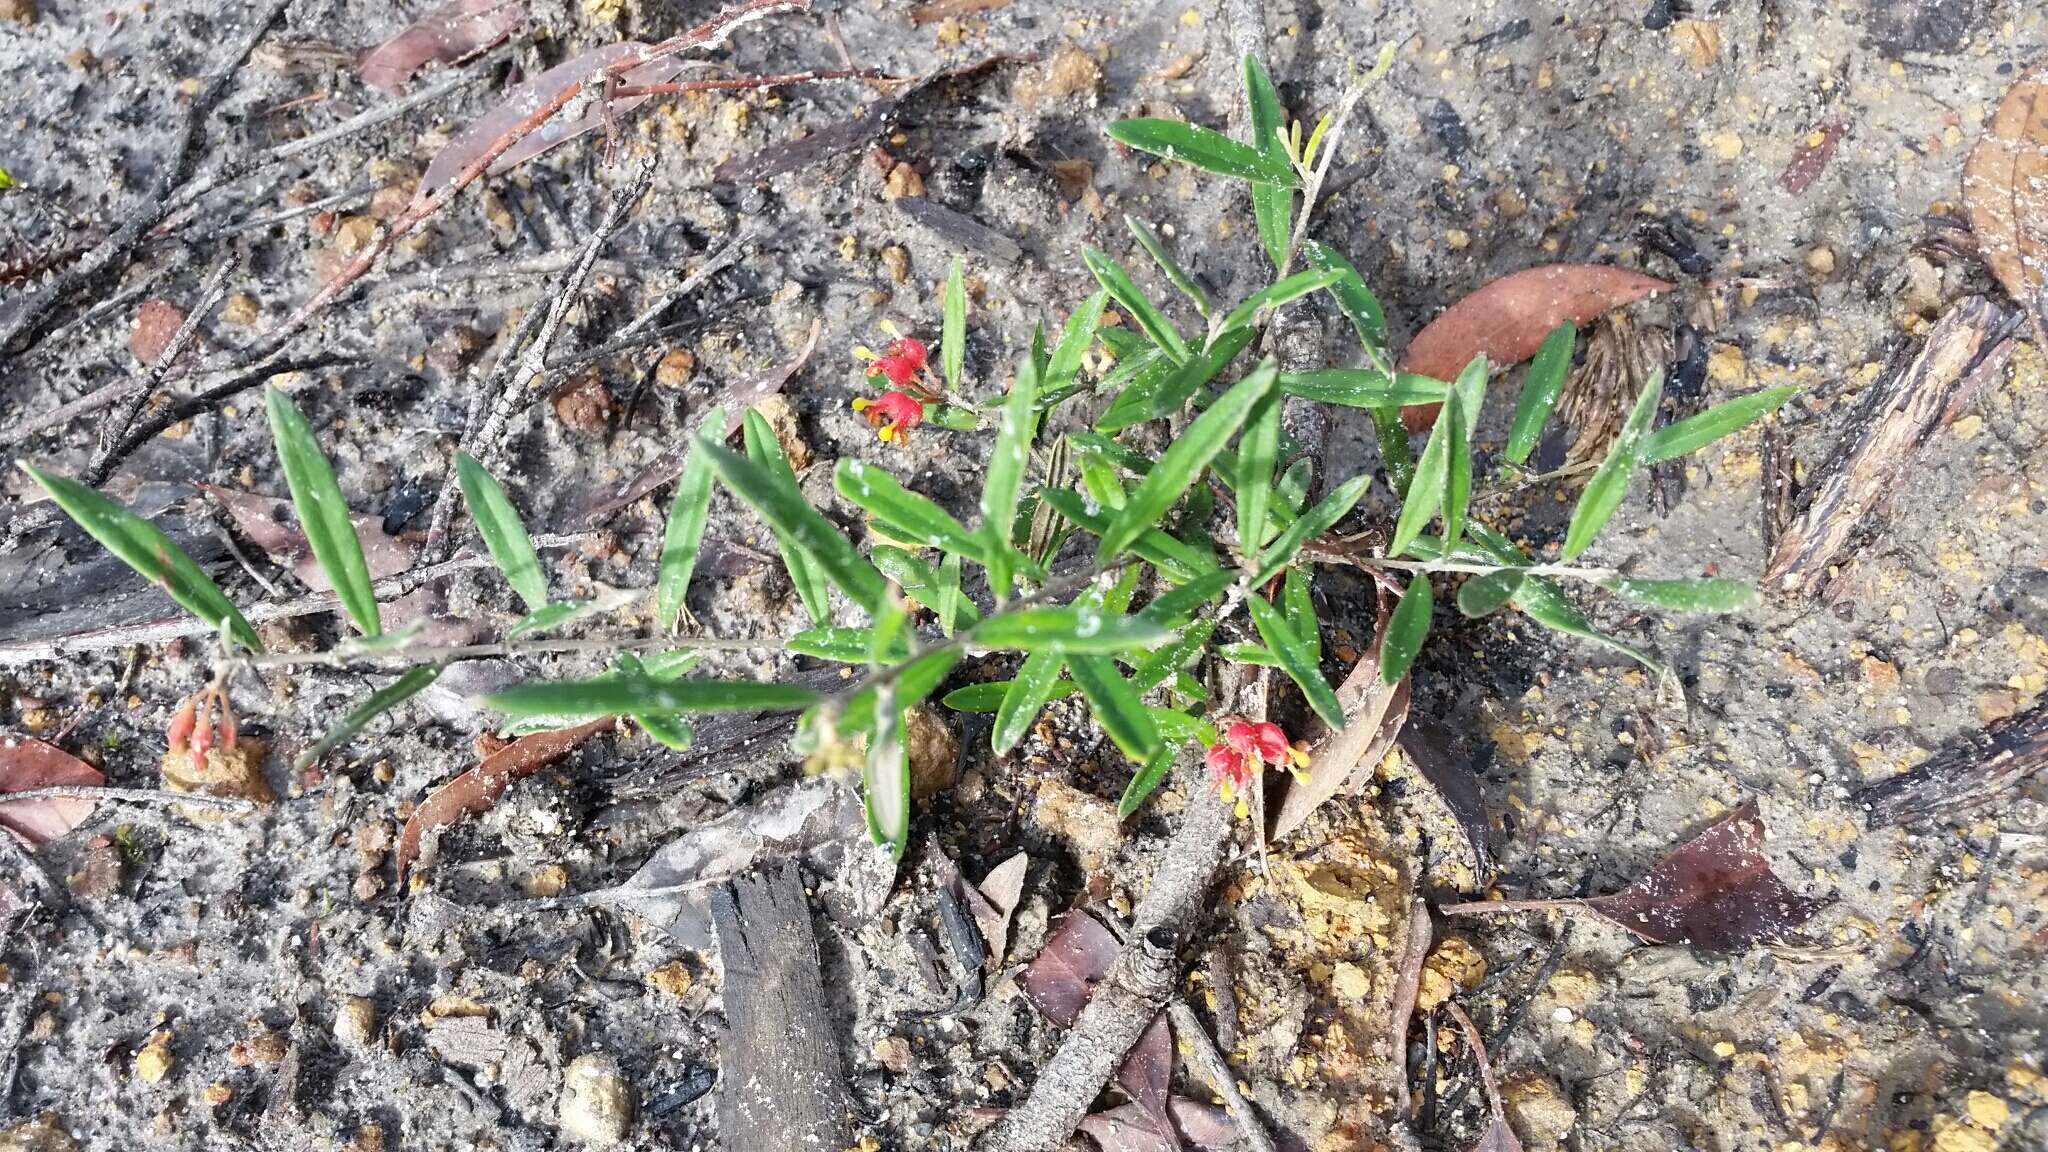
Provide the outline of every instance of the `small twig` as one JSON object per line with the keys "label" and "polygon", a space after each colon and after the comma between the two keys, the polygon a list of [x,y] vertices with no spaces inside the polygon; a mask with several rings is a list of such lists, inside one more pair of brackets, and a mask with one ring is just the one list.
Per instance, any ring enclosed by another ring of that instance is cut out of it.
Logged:
{"label": "small twig", "polygon": [[844,69],[664,83],[640,86],[621,86],[612,93],[612,99],[712,91],[750,90],[798,83],[855,79],[905,82],[907,78],[893,77],[875,68]]}
{"label": "small twig", "polygon": [[236,258],[230,254],[219,259],[203,284],[199,296],[162,352],[141,377],[131,382],[125,404],[115,416],[102,426],[101,447],[81,478],[83,483],[95,488],[104,483],[118,461],[114,459],[114,451],[163,381],[172,365],[196,337],[203,323],[226,293],[226,280],[237,264]]}
{"label": "small twig", "polygon": [[164,807],[189,807],[229,812],[244,813],[255,811],[257,804],[244,799],[152,789],[133,789],[105,786],[68,785],[43,787],[5,793],[0,799],[0,804],[47,799],[78,799],[127,803]]}
{"label": "small twig", "polygon": [[1239,1131],[1255,1152],[1278,1152],[1276,1145],[1238,1086],[1236,1076],[1192,1008],[1183,999],[1174,999],[1169,1009],[1177,1037],[1185,1044],[1197,1069],[1223,1099],[1230,1113],[1237,1121]]}

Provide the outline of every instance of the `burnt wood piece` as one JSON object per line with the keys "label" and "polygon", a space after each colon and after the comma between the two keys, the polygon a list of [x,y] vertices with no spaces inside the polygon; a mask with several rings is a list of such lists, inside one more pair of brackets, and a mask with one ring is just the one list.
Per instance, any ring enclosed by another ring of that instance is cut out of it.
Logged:
{"label": "burnt wood piece", "polygon": [[854,1134],[838,1041],[823,990],[818,948],[798,866],[786,860],[742,876],[715,889],[710,902],[723,967],[723,994],[730,1029],[720,1053],[719,1118],[728,1152],[787,1152],[792,1149],[839,1149],[851,1146]]}
{"label": "burnt wood piece", "polygon": [[1858,790],[1853,797],[1866,808],[1869,827],[1877,828],[1926,819],[1947,812],[1972,807],[1987,801],[1993,793],[2021,781],[2048,764],[2048,703],[1998,724],[1958,746],[1946,750],[1906,772]]}
{"label": "burnt wood piece", "polygon": [[1931,331],[1923,348],[1908,368],[1873,388],[1870,402],[1855,416],[1853,432],[1826,467],[1810,501],[1777,541],[1763,583],[1791,595],[1811,595],[1867,517],[1883,503],[1938,429],[1959,418],[2003,372],[2012,352],[2021,317],[1979,296],[1959,302]]}

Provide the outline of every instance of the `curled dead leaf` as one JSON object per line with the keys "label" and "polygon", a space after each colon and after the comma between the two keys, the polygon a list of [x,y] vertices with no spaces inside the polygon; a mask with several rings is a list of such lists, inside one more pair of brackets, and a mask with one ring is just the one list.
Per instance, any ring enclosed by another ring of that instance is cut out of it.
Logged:
{"label": "curled dead leaf", "polygon": [[[41,740],[10,735],[0,740],[0,794],[50,787],[78,785],[97,786],[104,783],[104,775],[87,763]],[[64,835],[91,815],[97,802],[90,800],[60,798],[0,802],[0,828],[12,833],[31,846],[41,845]]]}
{"label": "curled dead leaf", "polygon": [[1652,943],[1666,944],[1686,942],[1706,951],[1739,952],[1759,942],[1782,941],[1820,909],[1823,902],[1797,894],[1775,875],[1762,849],[1766,834],[1754,797],[1661,859],[1648,873],[1617,893],[1591,899],[1478,901],[1443,906],[1445,915],[1468,915],[1516,911],[1584,908]]}
{"label": "curled dead leaf", "polygon": [[429,62],[454,62],[495,45],[525,22],[528,13],[522,0],[448,0],[411,23],[394,36],[364,54],[358,64],[358,73],[365,84],[390,92],[399,91],[410,77]]}
{"label": "curled dead leaf", "polygon": [[2048,60],[2035,63],[2007,90],[1963,167],[1963,190],[1966,212],[1987,264],[2011,296],[2042,323],[2044,281],[2048,281]]}
{"label": "curled dead leaf", "polygon": [[[1318,805],[1338,794],[1357,772],[1371,772],[1399,737],[1408,715],[1410,680],[1405,676],[1394,685],[1386,685],[1379,674],[1379,652],[1377,644],[1357,662],[1336,692],[1346,718],[1344,729],[1314,741],[1305,780],[1288,780],[1273,811],[1268,842],[1277,842],[1299,828]],[[1384,634],[1384,619],[1379,631]]]}
{"label": "curled dead leaf", "polygon": [[[1027,998],[1051,1021],[1062,1028],[1071,1028],[1091,995],[1093,985],[1110,974],[1123,945],[1093,913],[1077,911],[1067,914],[1037,957],[1026,967],[1020,981]],[[1148,1025],[1118,1071],[1118,1083],[1131,1098],[1154,1134],[1170,1128],[1166,1107],[1174,1050],[1170,1026],[1163,1013]]]}
{"label": "curled dead leaf", "polygon": [[614,728],[615,718],[606,717],[572,728],[532,734],[512,742],[434,791],[421,802],[403,827],[395,852],[398,879],[402,885],[419,853],[421,842],[427,831],[451,826],[465,817],[488,811],[513,781],[526,777],[571,752],[592,737]]}
{"label": "curled dead leaf", "polygon": [[[1582,325],[1609,311],[1673,287],[1672,283],[1631,270],[1602,265],[1559,263],[1530,268],[1495,279],[1454,304],[1415,335],[1403,355],[1400,369],[1444,380],[1453,379],[1474,356],[1483,353],[1495,368],[1516,364],[1533,357],[1552,328],[1567,318]],[[1411,431],[1420,431],[1434,423],[1436,405],[1403,408],[1403,417]]]}

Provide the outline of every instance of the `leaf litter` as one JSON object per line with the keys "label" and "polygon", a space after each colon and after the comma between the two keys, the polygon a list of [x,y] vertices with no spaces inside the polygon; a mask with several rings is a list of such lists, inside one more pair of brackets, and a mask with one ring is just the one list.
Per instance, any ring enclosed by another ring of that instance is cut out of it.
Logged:
{"label": "leaf litter", "polygon": [[518,739],[488,754],[479,765],[468,769],[428,795],[406,821],[395,850],[397,877],[402,886],[419,853],[426,833],[451,826],[465,818],[488,811],[514,781],[525,778],[569,754],[591,738],[615,727],[615,718],[605,717],[573,728],[532,734]]}
{"label": "leaf litter", "polygon": [[364,54],[358,64],[358,73],[365,84],[390,92],[397,93],[418,70],[430,63],[454,63],[496,45],[525,23],[528,13],[522,0],[448,0],[408,25],[398,33]]}
{"label": "leaf litter", "polygon": [[[1108,976],[1123,947],[1117,936],[1092,912],[1078,909],[1065,915],[1037,957],[1026,968],[1020,981],[1025,995],[1047,1019],[1063,1029],[1072,1027],[1090,997],[1093,985]],[[1149,1024],[1117,1072],[1117,1083],[1133,1101],[1135,1117],[1110,1122],[1122,1126],[1139,1123],[1156,1136],[1170,1128],[1168,1093],[1174,1054],[1171,1027],[1163,1012]],[[1167,1135],[1166,1147],[1178,1147],[1177,1137]]]}
{"label": "leaf litter", "polygon": [[[0,795],[56,786],[96,786],[104,784],[104,775],[96,768],[50,744],[37,739],[9,735],[0,740]],[[0,827],[32,847],[60,838],[92,815],[97,803],[91,799],[49,798],[0,803]]]}

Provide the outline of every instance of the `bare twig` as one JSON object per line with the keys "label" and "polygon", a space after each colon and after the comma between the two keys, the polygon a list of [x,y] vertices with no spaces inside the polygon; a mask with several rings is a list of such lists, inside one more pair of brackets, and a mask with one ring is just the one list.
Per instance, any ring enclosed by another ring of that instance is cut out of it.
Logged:
{"label": "bare twig", "polygon": [[226,280],[238,262],[231,254],[218,260],[204,282],[199,296],[162,352],[141,377],[131,382],[125,405],[102,428],[101,447],[81,478],[88,486],[97,487],[105,481],[118,461],[114,457],[114,451],[163,381],[172,365],[196,337],[203,323],[226,293]]}
{"label": "bare twig", "polygon": [[1277,1152],[1276,1145],[1238,1086],[1237,1077],[1193,1010],[1184,1000],[1175,999],[1169,1008],[1177,1037],[1193,1058],[1193,1062],[1213,1089],[1222,1097],[1228,1109],[1237,1122],[1239,1131],[1255,1152]]}
{"label": "bare twig", "polygon": [[715,91],[749,90],[801,83],[855,79],[898,82],[907,82],[908,78],[892,77],[876,68],[850,68],[844,69],[663,83],[643,86],[620,86],[610,96],[615,100],[646,96]]}
{"label": "bare twig", "polygon": [[229,812],[245,813],[254,811],[257,805],[248,800],[195,793],[182,793],[164,790],[77,785],[73,786],[53,786],[10,792],[0,795],[0,802],[10,803],[46,799],[81,799],[166,807],[187,807]]}

